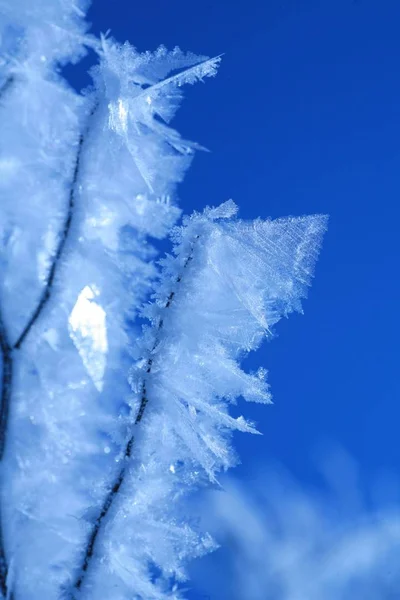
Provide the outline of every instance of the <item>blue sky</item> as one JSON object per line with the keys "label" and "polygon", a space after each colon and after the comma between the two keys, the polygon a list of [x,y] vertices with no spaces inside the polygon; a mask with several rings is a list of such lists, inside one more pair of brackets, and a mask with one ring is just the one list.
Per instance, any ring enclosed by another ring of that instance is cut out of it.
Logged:
{"label": "blue sky", "polygon": [[398,375],[398,341],[400,336],[398,262],[398,236],[400,181],[400,37],[398,33],[400,3],[394,0],[280,0],[212,1],[156,0],[140,3],[129,0],[94,0],[89,16],[95,31],[110,30],[117,39],[130,41],[140,50],[153,49],[161,43],[208,55],[225,54],[218,78],[187,90],[186,99],[174,123],[181,134],[208,147],[212,153],[199,153],[179,191],[181,207],[187,212],[232,198],[239,204],[241,217],[249,218],[321,212],[330,214],[330,222],[309,298],[304,304],[304,316],[295,315],[277,326],[277,337],[249,360],[249,366],[266,366],[275,402],[271,407],[244,406],[247,416],[257,421],[264,436],[236,435],[235,443],[243,462],[235,474],[244,483],[259,465],[279,460],[301,484],[320,485],[313,459],[328,443],[340,444],[358,461],[362,479],[368,481],[377,473],[397,471],[400,460],[398,437],[400,382]]}

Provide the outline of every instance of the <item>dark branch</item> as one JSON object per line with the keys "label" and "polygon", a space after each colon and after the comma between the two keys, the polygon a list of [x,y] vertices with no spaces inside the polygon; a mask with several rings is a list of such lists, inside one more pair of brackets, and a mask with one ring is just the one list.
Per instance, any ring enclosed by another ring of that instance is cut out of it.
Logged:
{"label": "dark branch", "polygon": [[[2,356],[2,381],[1,396],[0,419],[0,460],[4,454],[6,432],[8,420],[9,409],[12,385],[12,369],[13,365],[12,356],[12,351],[2,317],[0,312],[0,348]],[[3,529],[1,515],[0,513],[0,589],[4,597],[7,598],[7,581],[8,567],[5,552]]]}
{"label": "dark branch", "polygon": [[1,315],[0,316],[0,347],[2,355],[2,383],[1,396],[0,419],[0,461],[3,455],[5,446],[5,434],[7,426],[12,383],[12,368],[13,364],[12,355],[12,348],[9,342],[7,333]]}
{"label": "dark branch", "polygon": [[1,518],[0,514],[0,590],[4,599],[10,600],[14,600],[14,594],[8,590],[7,582],[8,570],[8,566],[5,553],[5,548],[3,530]]}
{"label": "dark branch", "polygon": [[[12,386],[13,364],[12,349],[4,323],[1,311],[0,314],[0,348],[2,359],[1,394],[0,419],[0,462],[3,456],[5,447]],[[8,598],[13,600],[13,594],[8,592],[7,583],[8,567],[5,550],[2,516],[0,512],[0,590],[4,598]],[[0,101],[14,82],[14,76],[8,77],[0,88]]]}
{"label": "dark branch", "polygon": [[81,134],[79,141],[73,176],[70,189],[68,205],[66,217],[56,250],[54,255],[45,286],[39,301],[36,307],[19,337],[14,345],[14,349],[19,349],[24,340],[38,319],[45,308],[51,296],[54,281],[58,266],[70,231],[75,204],[75,193],[79,172],[82,149],[85,135]]}
{"label": "dark branch", "polygon": [[[128,461],[131,456],[135,438],[134,433],[130,438],[126,446],[124,453],[124,463],[115,481],[113,486],[108,493],[103,504],[99,515],[94,524],[88,540],[81,570],[79,576],[73,586],[73,590],[80,590],[86,573],[94,553],[95,544],[101,528],[103,521],[110,509],[116,497],[119,492],[125,476]],[[137,415],[134,422],[134,426],[137,426],[142,420],[148,401],[148,395],[147,391],[146,380],[144,379],[142,384],[141,399]],[[157,336],[146,364],[146,377],[151,374],[153,363],[153,359],[151,355],[157,346],[159,341]],[[169,309],[176,294],[172,291],[167,298],[164,310]],[[183,269],[186,269],[193,257],[194,243],[190,254],[184,263]],[[157,325],[157,332],[160,332],[164,324],[164,319],[160,319]],[[183,277],[180,274],[175,281],[176,285],[180,283]],[[200,237],[197,234],[195,241]],[[72,598],[74,597],[72,592]]]}
{"label": "dark branch", "polygon": [[0,590],[4,598],[7,598],[8,589],[7,588],[7,580],[8,568],[6,559],[5,554],[3,534],[2,525],[0,525]]}
{"label": "dark branch", "polygon": [[[77,590],[80,589],[85,575],[88,569],[90,561],[93,555],[96,540],[99,533],[102,521],[107,514],[112,504],[114,498],[118,493],[124,479],[126,467],[126,461],[123,467],[122,467],[112,488],[108,493],[102,506],[100,513],[95,522],[88,541],[82,568],[80,574],[73,587]],[[133,444],[134,438],[132,437],[127,444],[124,455],[124,459],[125,461],[131,457],[131,449]]]}
{"label": "dark branch", "polygon": [[[12,391],[13,351],[20,349],[24,340],[42,313],[51,296],[53,284],[61,257],[70,232],[75,204],[76,187],[79,175],[82,148],[85,136],[81,134],[79,139],[77,152],[69,195],[67,213],[45,286],[37,306],[33,312],[22,332],[15,343],[11,344],[0,312],[0,348],[2,356],[2,376],[0,418],[0,460],[2,459],[5,449],[9,416],[10,403]],[[5,598],[12,600],[13,596],[7,591],[7,578],[8,568],[5,551],[1,518],[0,514],[0,590]],[[13,82],[14,78],[10,77],[0,89],[0,99]],[[95,110],[92,110],[91,117]]]}

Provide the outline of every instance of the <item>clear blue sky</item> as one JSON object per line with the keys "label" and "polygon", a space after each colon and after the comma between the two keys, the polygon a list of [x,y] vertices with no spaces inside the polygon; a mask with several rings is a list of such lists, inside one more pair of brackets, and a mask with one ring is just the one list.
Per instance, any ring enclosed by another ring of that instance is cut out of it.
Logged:
{"label": "clear blue sky", "polygon": [[267,366],[275,404],[270,407],[244,406],[245,414],[257,421],[265,436],[236,436],[236,444],[243,462],[237,473],[244,480],[255,464],[272,459],[281,461],[302,481],[312,481],[315,476],[310,456],[326,438],[342,444],[359,462],[365,476],[383,467],[396,472],[400,464],[399,423],[400,412],[399,343],[400,334],[399,303],[400,297],[398,236],[400,184],[400,3],[396,0],[203,0],[154,0],[147,2],[94,0],[89,16],[95,31],[109,29],[120,42],[128,39],[140,50],[153,49],[161,43],[209,55],[226,53],[217,79],[187,90],[187,97],[174,123],[184,136],[200,142],[213,152],[198,155],[180,190],[180,205],[187,212],[232,198],[239,204],[243,218],[322,212],[330,214],[330,222],[309,299],[304,303],[305,314],[280,323],[277,328],[278,337],[248,362]]}

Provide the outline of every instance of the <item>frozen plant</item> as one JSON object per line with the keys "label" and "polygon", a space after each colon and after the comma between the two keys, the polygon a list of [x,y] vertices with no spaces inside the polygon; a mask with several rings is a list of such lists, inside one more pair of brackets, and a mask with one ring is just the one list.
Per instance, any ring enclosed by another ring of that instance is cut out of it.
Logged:
{"label": "frozen plant", "polygon": [[[1,489],[0,590],[4,598],[16,600],[101,599],[181,599],[186,562],[215,548],[213,540],[185,517],[183,499],[192,489],[217,479],[218,472],[236,462],[228,441],[231,430],[257,432],[253,424],[229,415],[228,407],[239,396],[260,402],[270,401],[264,371],[248,375],[239,365],[246,352],[257,348],[280,317],[298,309],[309,284],[325,224],[324,216],[248,222],[238,221],[233,201],[185,219],[181,228],[174,227],[180,216],[174,193],[198,146],[183,139],[169,125],[182,97],[181,87],[214,75],[221,61],[161,47],[154,52],[139,53],[129,44],[87,34],[84,0],[0,0],[0,117],[2,128],[0,143],[1,218],[0,223],[0,339],[2,370],[0,421]],[[61,66],[81,59],[89,47],[98,60],[90,72],[94,85],[83,93],[76,93],[61,76]],[[175,251],[159,264],[149,238],[163,238],[171,232]],[[141,330],[139,314],[150,322]]]}

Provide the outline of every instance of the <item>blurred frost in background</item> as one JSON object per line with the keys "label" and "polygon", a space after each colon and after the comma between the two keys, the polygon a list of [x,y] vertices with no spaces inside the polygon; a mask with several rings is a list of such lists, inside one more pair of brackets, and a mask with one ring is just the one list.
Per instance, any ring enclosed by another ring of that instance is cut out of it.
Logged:
{"label": "blurred frost in background", "polygon": [[[400,575],[398,567],[400,551],[400,481],[387,473],[365,484],[355,461],[342,449],[336,447],[324,452],[324,459],[318,461],[322,484],[317,487],[301,485],[278,463],[260,471],[243,483],[228,475],[223,482],[223,490],[208,491],[202,499],[204,523],[221,545],[218,558],[204,559],[194,567],[194,579],[204,595],[198,597],[238,600],[394,600],[398,598]],[[205,587],[210,580],[214,582],[212,588]],[[215,596],[215,585],[219,592]]]}

